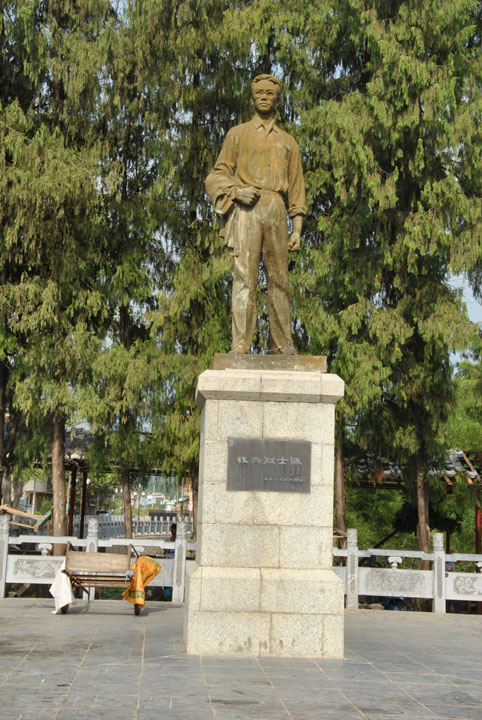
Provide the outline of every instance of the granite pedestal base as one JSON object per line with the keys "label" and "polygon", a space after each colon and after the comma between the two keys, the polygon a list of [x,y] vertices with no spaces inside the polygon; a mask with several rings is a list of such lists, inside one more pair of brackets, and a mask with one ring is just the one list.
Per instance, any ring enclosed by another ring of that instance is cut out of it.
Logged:
{"label": "granite pedestal base", "polygon": [[[306,370],[299,356],[293,359],[294,370],[287,369],[285,357],[283,369],[256,367],[256,357],[247,368],[208,370],[199,377],[196,400],[202,411],[197,547],[196,563],[189,569],[187,578],[184,632],[187,652],[195,654],[229,654],[320,657],[343,657],[343,586],[332,566],[334,447],[334,405],[343,394],[343,380],[314,366],[312,357]],[[278,492],[255,490],[227,490],[228,438],[245,438],[310,442],[311,458],[308,492]]]}

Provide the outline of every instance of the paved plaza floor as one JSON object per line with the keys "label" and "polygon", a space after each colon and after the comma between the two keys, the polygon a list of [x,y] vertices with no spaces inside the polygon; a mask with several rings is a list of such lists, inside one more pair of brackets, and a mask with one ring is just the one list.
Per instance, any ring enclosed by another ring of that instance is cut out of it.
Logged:
{"label": "paved plaza floor", "polygon": [[182,606],[150,602],[142,616],[135,617],[131,606],[119,601],[96,601],[87,608],[84,604],[65,615],[52,616],[50,600],[0,599],[0,717],[11,720],[269,720],[273,719],[312,720],[425,720],[432,718],[456,720],[482,720],[482,617],[457,615],[436,616],[431,614],[367,610],[346,612],[345,660],[185,656],[182,641]]}

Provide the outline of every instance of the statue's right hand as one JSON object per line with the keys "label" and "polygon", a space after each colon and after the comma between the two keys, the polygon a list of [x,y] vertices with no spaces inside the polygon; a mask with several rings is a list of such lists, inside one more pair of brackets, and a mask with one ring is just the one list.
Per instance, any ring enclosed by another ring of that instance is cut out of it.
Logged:
{"label": "statue's right hand", "polygon": [[249,207],[253,207],[259,199],[260,195],[259,191],[255,188],[251,187],[241,188],[236,189],[235,194],[235,199],[240,202],[240,203]]}

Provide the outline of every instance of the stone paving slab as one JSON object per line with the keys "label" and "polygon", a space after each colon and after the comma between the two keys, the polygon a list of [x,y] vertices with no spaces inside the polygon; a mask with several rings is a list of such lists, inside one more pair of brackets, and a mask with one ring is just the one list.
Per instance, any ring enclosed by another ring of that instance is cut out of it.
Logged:
{"label": "stone paving slab", "polygon": [[348,611],[345,615],[345,660],[198,656],[185,656],[182,640],[183,607],[176,604],[150,602],[142,616],[135,617],[130,606],[118,601],[97,601],[89,606],[80,603],[66,615],[51,615],[51,601],[15,598],[0,600],[0,717],[18,720],[192,720],[482,720],[482,617],[379,611]]}

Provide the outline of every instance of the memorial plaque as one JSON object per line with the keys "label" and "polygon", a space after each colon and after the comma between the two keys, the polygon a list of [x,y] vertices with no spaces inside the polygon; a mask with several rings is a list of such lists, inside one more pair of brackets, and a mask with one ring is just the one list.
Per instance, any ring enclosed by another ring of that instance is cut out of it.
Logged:
{"label": "memorial plaque", "polygon": [[311,454],[311,443],[306,441],[248,438],[228,438],[227,491],[250,491],[291,492],[310,493]]}

